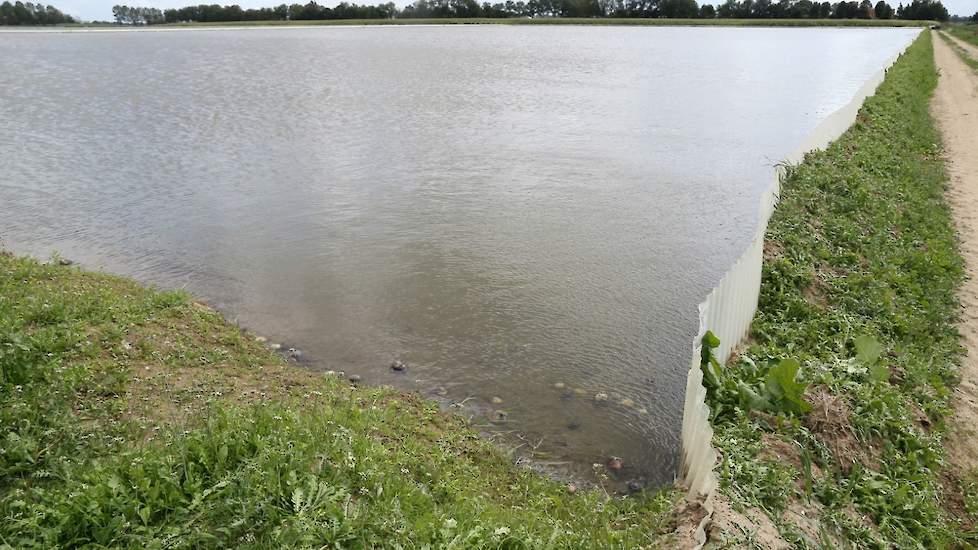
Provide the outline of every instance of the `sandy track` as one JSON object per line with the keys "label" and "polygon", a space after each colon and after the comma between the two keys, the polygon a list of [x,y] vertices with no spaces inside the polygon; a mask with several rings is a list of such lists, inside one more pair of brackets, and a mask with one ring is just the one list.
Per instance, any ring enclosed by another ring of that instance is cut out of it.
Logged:
{"label": "sandy track", "polygon": [[978,47],[959,39],[954,36],[947,33],[942,33],[942,35],[948,38],[957,45],[963,49],[974,59],[978,62]]}
{"label": "sandy track", "polygon": [[968,470],[978,467],[978,365],[978,74],[965,64],[944,41],[934,38],[935,61],[941,76],[932,102],[932,112],[942,132],[947,157],[950,182],[947,196],[952,208],[961,241],[961,251],[966,263],[967,279],[959,292],[964,309],[960,328],[963,346],[968,350],[961,369],[962,381],[957,391],[955,407],[955,430],[948,442],[949,457],[956,466]]}

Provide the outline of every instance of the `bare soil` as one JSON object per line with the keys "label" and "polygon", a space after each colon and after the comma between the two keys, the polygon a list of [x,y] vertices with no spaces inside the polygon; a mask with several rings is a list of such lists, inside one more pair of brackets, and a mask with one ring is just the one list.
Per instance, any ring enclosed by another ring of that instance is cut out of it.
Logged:
{"label": "bare soil", "polygon": [[978,60],[978,47],[975,46],[967,42],[961,40],[950,34],[944,33],[944,36],[948,37],[950,40],[959,46],[969,54],[973,59]]}
{"label": "bare soil", "polygon": [[856,463],[879,471],[879,446],[861,444],[852,428],[851,410],[848,404],[839,397],[832,394],[825,386],[817,386],[812,388],[807,397],[812,404],[812,410],[804,419],[804,424],[820,442],[828,448],[838,460],[844,472],[848,474]]}

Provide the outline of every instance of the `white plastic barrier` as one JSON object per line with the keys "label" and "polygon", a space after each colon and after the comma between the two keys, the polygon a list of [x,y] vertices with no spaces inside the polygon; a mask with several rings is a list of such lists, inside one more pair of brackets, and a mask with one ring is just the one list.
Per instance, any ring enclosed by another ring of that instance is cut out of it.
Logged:
{"label": "white plastic barrier", "polygon": [[[734,349],[747,334],[756,311],[760,289],[764,239],[768,222],[778,201],[783,168],[777,167],[769,188],[761,195],[757,229],[748,248],[699,306],[699,331],[694,340],[693,355],[688,373],[682,431],[683,454],[681,479],[691,499],[705,498],[707,504],[717,485],[714,469],[719,454],[712,445],[713,430],[710,424],[710,411],[705,402],[706,391],[703,385],[700,364],[702,338],[709,329],[720,339],[720,346],[714,353],[721,362],[726,361]],[[830,115],[817,126],[806,142],[785,159],[787,163],[796,164],[802,161],[806,152],[827,147],[830,142],[840,137],[854,121],[864,100],[873,94],[885,77],[886,71],[899,58],[899,53],[892,58],[860,88],[849,103]]]}

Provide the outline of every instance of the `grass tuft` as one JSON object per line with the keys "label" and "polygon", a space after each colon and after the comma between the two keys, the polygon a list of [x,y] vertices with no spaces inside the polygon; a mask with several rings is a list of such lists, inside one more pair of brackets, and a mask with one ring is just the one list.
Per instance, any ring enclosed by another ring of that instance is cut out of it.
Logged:
{"label": "grass tuft", "polygon": [[611,500],[599,489],[570,495],[565,487],[513,464],[509,458],[454,417],[417,396],[384,389],[357,389],[333,377],[317,376],[291,366],[216,313],[180,292],[158,292],[128,280],[0,254],[0,506],[0,548],[126,547],[387,548],[640,548],[661,540],[673,526],[670,513],[678,496],[673,490]]}
{"label": "grass tuft", "polygon": [[969,43],[975,46],[978,46],[978,23],[973,23],[969,24],[952,24],[945,27],[946,32],[947,32],[959,39]]}

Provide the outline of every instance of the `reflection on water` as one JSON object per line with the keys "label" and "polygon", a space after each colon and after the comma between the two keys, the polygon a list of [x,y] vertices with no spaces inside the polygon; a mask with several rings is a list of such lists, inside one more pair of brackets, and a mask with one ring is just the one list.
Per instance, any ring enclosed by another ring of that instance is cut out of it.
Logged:
{"label": "reflection on water", "polygon": [[[187,288],[268,338],[302,348],[315,367],[357,373],[369,384],[387,383],[456,401],[480,424],[517,433],[538,445],[538,456],[583,472],[612,454],[625,458],[623,476],[667,483],[676,472],[684,382],[696,320],[696,306],[752,235],[758,194],[771,179],[771,165],[796,146],[821,118],[845,104],[865,79],[911,39],[914,30],[558,27],[475,27],[337,28],[134,33],[0,34],[0,235],[13,250],[43,256],[56,249],[69,258],[162,285]],[[388,367],[395,356],[411,364],[403,374]],[[493,424],[494,411],[505,411],[506,421]]]}

